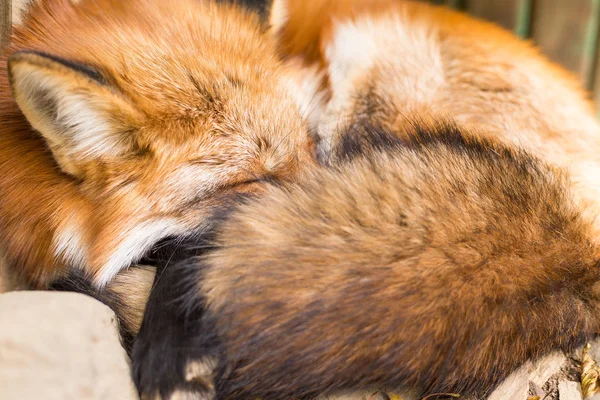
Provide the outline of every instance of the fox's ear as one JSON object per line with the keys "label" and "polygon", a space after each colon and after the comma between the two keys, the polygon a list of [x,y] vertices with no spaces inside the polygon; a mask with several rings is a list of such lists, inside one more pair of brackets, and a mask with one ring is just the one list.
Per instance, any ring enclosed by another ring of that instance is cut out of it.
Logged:
{"label": "fox's ear", "polygon": [[288,21],[289,16],[288,3],[289,0],[272,0],[269,10],[269,21],[270,28],[275,34],[279,34]]}
{"label": "fox's ear", "polygon": [[8,60],[8,70],[11,87],[16,101],[21,110],[30,123],[46,140],[57,162],[63,171],[76,177],[83,178],[85,165],[91,162],[105,160],[123,155],[132,149],[135,141],[134,132],[138,113],[130,102],[114,88],[110,86],[99,72],[87,66],[37,52],[21,51],[11,55]]}

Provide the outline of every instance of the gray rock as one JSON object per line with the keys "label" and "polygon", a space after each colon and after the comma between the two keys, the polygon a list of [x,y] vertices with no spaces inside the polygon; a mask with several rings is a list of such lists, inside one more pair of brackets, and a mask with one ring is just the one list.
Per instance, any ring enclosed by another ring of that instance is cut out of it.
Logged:
{"label": "gray rock", "polygon": [[119,341],[114,314],[108,307],[84,295],[70,293],[21,291],[0,294],[0,399],[6,400],[135,400],[138,396],[131,380],[128,359]]}
{"label": "gray rock", "polygon": [[567,361],[567,356],[560,352],[555,352],[535,362],[527,362],[520,368],[514,372],[503,382],[499,386],[487,399],[492,400],[521,399],[525,400],[528,398],[530,387],[543,388],[550,379],[557,376]]}
{"label": "gray rock", "polygon": [[554,375],[558,374],[567,362],[567,357],[564,353],[556,351],[547,356],[535,363],[529,377],[529,381],[542,388],[548,380]]}

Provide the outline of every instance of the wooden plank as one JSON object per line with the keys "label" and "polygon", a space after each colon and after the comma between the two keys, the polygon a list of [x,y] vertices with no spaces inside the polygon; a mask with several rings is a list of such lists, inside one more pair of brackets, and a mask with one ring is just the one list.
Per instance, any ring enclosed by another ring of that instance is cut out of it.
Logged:
{"label": "wooden plank", "polygon": [[590,21],[587,27],[584,49],[584,63],[587,67],[588,71],[586,71],[587,74],[585,82],[587,88],[592,89],[596,81],[595,70],[598,65],[598,57],[600,57],[600,48],[599,44],[600,40],[600,0],[592,0],[592,14],[590,17]]}
{"label": "wooden plank", "polygon": [[520,1],[518,0],[489,0],[485,1],[477,0],[469,0],[466,5],[466,10],[473,15],[496,23],[510,30],[514,29],[516,25],[517,12]]}
{"label": "wooden plank", "polygon": [[533,0],[429,0],[435,4],[445,4],[460,10],[464,10],[477,17],[494,22],[510,30],[512,30],[518,35],[525,38],[529,34],[531,10]]}
{"label": "wooden plank", "polygon": [[3,50],[8,42],[11,30],[11,0],[0,0],[0,46]]}
{"label": "wooden plank", "polygon": [[532,37],[542,50],[549,57],[577,74],[586,86],[590,87],[593,81],[592,74],[597,46],[598,10],[600,6],[600,0],[545,0],[534,2],[532,26]]}
{"label": "wooden plank", "polygon": [[445,3],[454,9],[463,10],[465,6],[465,1],[467,0],[446,0]]}

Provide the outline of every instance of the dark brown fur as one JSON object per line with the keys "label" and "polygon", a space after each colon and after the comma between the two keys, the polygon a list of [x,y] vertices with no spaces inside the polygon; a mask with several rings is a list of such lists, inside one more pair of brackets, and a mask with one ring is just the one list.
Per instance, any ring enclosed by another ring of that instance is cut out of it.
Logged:
{"label": "dark brown fur", "polygon": [[527,359],[540,357],[556,347],[566,349],[588,338],[598,330],[599,283],[598,249],[591,245],[590,226],[578,218],[563,175],[527,155],[476,142],[467,144],[454,136],[368,159],[360,158],[337,170],[318,172],[308,180],[289,190],[276,189],[260,201],[244,207],[225,225],[218,241],[220,248],[205,259],[207,271],[200,286],[224,344],[224,360],[236,370],[218,383],[226,398],[251,398],[245,394],[280,399],[319,393],[325,390],[371,386],[395,387],[402,383],[419,387],[425,392],[487,390]]}

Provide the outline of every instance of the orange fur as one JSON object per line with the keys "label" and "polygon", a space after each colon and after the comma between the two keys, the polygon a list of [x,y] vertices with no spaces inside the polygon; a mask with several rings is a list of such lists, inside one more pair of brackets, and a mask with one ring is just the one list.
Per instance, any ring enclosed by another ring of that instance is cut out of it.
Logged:
{"label": "orange fur", "polygon": [[567,169],[572,179],[577,199],[589,220],[594,221],[596,236],[600,242],[600,127],[595,117],[589,95],[572,75],[549,61],[530,43],[520,40],[511,33],[493,24],[475,19],[444,7],[415,2],[394,0],[310,0],[303,2],[276,0],[272,8],[271,21],[273,32],[278,36],[280,51],[289,58],[302,60],[308,67],[318,66],[327,77],[327,95],[331,98],[322,114],[318,130],[325,149],[322,154],[330,154],[340,142],[337,132],[342,132],[369,114],[381,124],[402,135],[408,122],[415,115],[431,115],[438,119],[448,117],[465,127],[475,129],[480,135],[500,141],[512,147],[520,147],[550,163]]}
{"label": "orange fur", "polygon": [[[142,394],[174,399],[182,391],[205,399],[309,398],[338,391],[409,387],[424,395],[442,392],[484,395],[525,361],[543,356],[556,349],[571,351],[600,332],[600,246],[594,243],[593,228],[573,198],[567,173],[519,150],[481,139],[481,132],[461,128],[450,121],[415,120],[399,140],[391,131],[363,124],[376,150],[354,142],[355,127],[346,132],[344,157],[332,167],[319,166],[293,184],[269,187],[264,194],[236,208],[222,221],[213,238],[199,240],[200,256],[170,253],[159,265],[160,277],[151,293],[143,323],[132,352],[134,376]],[[129,271],[122,275],[118,287],[127,284]],[[119,303],[128,305],[127,294],[119,294]]]}
{"label": "orange fur", "polygon": [[[33,5],[21,26],[16,27],[2,65],[8,58],[11,83],[19,108],[10,92],[6,69],[0,75],[0,116],[2,124],[0,166],[0,241],[7,257],[34,284],[42,286],[73,264],[87,269],[100,285],[141,256],[143,250],[164,236],[187,231],[228,193],[256,191],[256,181],[265,178],[288,179],[295,175],[301,165],[312,163],[312,144],[289,87],[290,76],[276,58],[274,44],[262,32],[257,18],[232,6],[218,5],[210,1],[110,0],[83,0],[75,4],[67,0],[47,0]],[[26,52],[22,50],[43,52],[50,55]],[[129,238],[137,238],[124,248]],[[96,128],[98,133],[85,135]]]}
{"label": "orange fur", "polygon": [[[600,147],[599,128],[584,92],[570,75],[547,61],[535,49],[497,27],[442,8],[397,1],[312,0],[307,2],[275,2],[271,24],[281,40],[280,49],[290,60],[326,74],[328,100],[318,126],[323,155],[335,168],[317,168],[307,179],[289,187],[272,189],[263,197],[237,210],[218,232],[216,250],[190,263],[190,271],[202,271],[193,296],[199,296],[223,346],[222,365],[214,371],[212,357],[195,358],[208,371],[197,376],[199,394],[216,390],[217,398],[284,398],[311,396],[323,391],[408,384],[425,394],[440,391],[486,392],[527,359],[539,357],[556,348],[570,349],[599,333],[598,260],[600,255],[598,151]],[[158,386],[172,377],[148,369],[145,382]],[[353,151],[372,145],[389,148],[352,159]],[[154,357],[141,351],[135,363],[141,371]],[[153,336],[146,331],[141,342],[148,346]],[[412,146],[429,135],[442,137]],[[530,323],[550,318],[553,325]],[[381,132],[395,135],[400,144],[385,136]],[[162,362],[164,346],[155,357]],[[202,332],[210,339],[216,332]]]}

